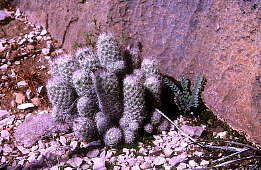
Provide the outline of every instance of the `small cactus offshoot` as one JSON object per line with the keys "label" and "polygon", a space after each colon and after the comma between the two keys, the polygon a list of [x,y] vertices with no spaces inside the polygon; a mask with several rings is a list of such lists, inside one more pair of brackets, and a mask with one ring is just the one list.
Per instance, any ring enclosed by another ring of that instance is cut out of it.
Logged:
{"label": "small cactus offshoot", "polygon": [[197,110],[202,103],[201,94],[204,88],[205,83],[205,79],[202,75],[198,75],[196,80],[194,84],[194,87],[191,91],[190,88],[190,81],[186,77],[182,76],[181,82],[181,86],[178,85],[173,81],[166,77],[164,79],[164,83],[171,89],[174,94],[174,101],[177,106],[179,109],[181,111],[185,113],[193,112],[197,111]]}

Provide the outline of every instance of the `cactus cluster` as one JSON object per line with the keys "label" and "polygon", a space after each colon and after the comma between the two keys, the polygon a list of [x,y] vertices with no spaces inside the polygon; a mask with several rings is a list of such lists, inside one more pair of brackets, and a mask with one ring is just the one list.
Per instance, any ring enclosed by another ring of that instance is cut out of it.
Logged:
{"label": "cactus cluster", "polygon": [[[58,121],[69,121],[73,120],[73,129],[77,137],[90,141],[100,139],[108,146],[112,146],[121,143],[133,143],[138,137],[140,130],[145,130],[151,134],[156,130],[165,130],[169,127],[169,123],[158,113],[153,109],[161,107],[162,78],[158,66],[158,62],[154,59],[145,59],[142,61],[137,50],[129,50],[129,56],[133,56],[127,60],[121,51],[113,34],[109,33],[99,35],[96,49],[97,55],[90,48],[84,48],[78,49],[74,56],[67,55],[59,57],[51,63],[51,71],[52,77],[47,84],[47,90],[50,102],[53,106],[53,114]],[[132,65],[128,66],[128,62]]]}

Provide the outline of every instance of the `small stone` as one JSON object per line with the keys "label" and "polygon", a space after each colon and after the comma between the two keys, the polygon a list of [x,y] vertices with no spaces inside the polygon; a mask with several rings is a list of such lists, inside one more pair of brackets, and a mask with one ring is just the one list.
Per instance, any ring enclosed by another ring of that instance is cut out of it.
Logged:
{"label": "small stone", "polygon": [[78,141],[73,141],[70,143],[70,148],[71,146],[72,150],[76,149],[78,145]]}
{"label": "small stone", "polygon": [[199,157],[201,157],[204,153],[203,152],[195,151],[194,154],[195,155]]}
{"label": "small stone", "polygon": [[180,143],[180,145],[181,147],[186,148],[188,145],[189,144],[183,141]]}
{"label": "small stone", "polygon": [[19,88],[22,87],[27,86],[29,84],[25,81],[19,81],[17,84],[17,85]]}
{"label": "small stone", "polygon": [[5,71],[7,70],[8,66],[7,64],[4,64],[0,66],[0,70]]}
{"label": "small stone", "polygon": [[183,163],[181,163],[176,167],[177,169],[178,170],[183,170],[188,168],[187,164]]}
{"label": "small stone", "polygon": [[50,53],[50,49],[48,48],[43,48],[42,50],[42,54],[47,55]]}
{"label": "small stone", "polygon": [[31,148],[32,151],[36,151],[38,148],[38,146],[36,145]]}
{"label": "small stone", "polygon": [[194,160],[189,160],[189,162],[188,162],[190,166],[194,168],[195,167],[198,165]]}
{"label": "small stone", "polygon": [[43,36],[47,34],[47,29],[46,31],[45,29],[41,31],[40,35]]}
{"label": "small stone", "polygon": [[21,16],[21,12],[19,8],[17,8],[15,14],[16,17],[20,17]]}
{"label": "small stone", "polygon": [[94,160],[93,170],[107,170],[107,169],[105,165],[105,158],[94,158],[93,162]]}
{"label": "small stone", "polygon": [[5,157],[3,156],[2,155],[1,162],[2,163],[6,163],[7,161]]}
{"label": "small stone", "polygon": [[228,136],[228,135],[227,131],[223,131],[225,132],[221,132],[217,133],[216,138],[226,139]]}
{"label": "small stone", "polygon": [[45,143],[42,142],[42,140],[39,140],[38,143],[39,149],[45,149],[46,146]]}
{"label": "small stone", "polygon": [[140,165],[134,165],[136,166],[131,167],[131,170],[139,170],[142,169],[138,166]]}
{"label": "small stone", "polygon": [[179,163],[185,161],[187,159],[187,155],[186,154],[183,154],[173,157],[169,160],[169,164],[173,166],[174,166]]}
{"label": "small stone", "polygon": [[26,109],[35,107],[35,105],[31,103],[25,103],[20,105],[19,105],[16,107],[20,110],[25,110]]}
{"label": "small stone", "polygon": [[171,148],[169,147],[167,147],[163,149],[164,155],[167,157],[171,156],[174,150]]}
{"label": "small stone", "polygon": [[[135,158],[131,158],[127,160],[129,166],[131,167],[135,165],[137,161]],[[123,158],[123,160],[124,160],[124,159]]]}
{"label": "small stone", "polygon": [[85,155],[90,158],[94,158],[98,156],[99,154],[99,150],[97,149],[95,149],[90,151]]}
{"label": "small stone", "polygon": [[11,13],[6,10],[0,10],[0,21],[2,21],[10,17],[11,17]]}
{"label": "small stone", "polygon": [[14,64],[16,65],[20,65],[22,63],[19,61],[15,61]]}
{"label": "small stone", "polygon": [[122,152],[123,152],[127,155],[128,155],[130,151],[128,150],[130,149],[124,148],[123,147]]}
{"label": "small stone", "polygon": [[23,154],[27,154],[30,153],[30,150],[25,148],[22,146],[17,146],[18,150]]}
{"label": "small stone", "polygon": [[90,169],[90,165],[86,164],[82,164],[84,165],[81,165],[81,169],[84,169],[82,170],[86,169]]}
{"label": "small stone", "polygon": [[193,137],[200,137],[204,130],[204,128],[200,126],[193,126],[183,125],[181,128],[185,133]]}
{"label": "small stone", "polygon": [[29,89],[26,90],[26,95],[27,99],[31,99],[33,95],[31,90]]}
{"label": "small stone", "polygon": [[36,38],[39,42],[42,38],[42,36],[37,36]]}
{"label": "small stone", "polygon": [[7,130],[2,130],[1,132],[1,136],[4,140],[5,139],[9,140],[10,134]]}
{"label": "small stone", "polygon": [[0,110],[0,119],[4,119],[8,117],[9,115],[10,117],[10,113],[8,111],[4,110]]}
{"label": "small stone", "polygon": [[22,93],[16,93],[15,96],[15,101],[17,104],[21,104],[25,102],[25,95]]}
{"label": "small stone", "polygon": [[155,165],[161,165],[165,163],[166,161],[166,159],[162,157],[159,156],[155,158],[153,162]]}
{"label": "small stone", "polygon": [[31,44],[27,45],[27,49],[30,50],[36,49],[35,48],[35,46],[33,45],[29,45]]}
{"label": "small stone", "polygon": [[6,144],[4,144],[3,148],[3,152],[6,153],[11,153],[13,151],[10,145]]}
{"label": "small stone", "polygon": [[60,136],[60,139],[59,140],[63,146],[66,146],[67,141],[65,137],[64,136]]}
{"label": "small stone", "polygon": [[80,167],[83,161],[83,159],[79,157],[75,157],[70,159],[66,162],[69,164],[74,167]]}
{"label": "small stone", "polygon": [[201,166],[205,166],[209,164],[209,161],[204,160],[203,159],[200,163]]}
{"label": "small stone", "polygon": [[151,163],[147,162],[145,162],[141,164],[140,167],[142,169],[147,169],[152,168],[152,167]]}
{"label": "small stone", "polygon": [[28,161],[29,162],[31,163],[36,161],[36,155],[35,154],[31,154],[33,155],[29,156]]}
{"label": "small stone", "polygon": [[18,165],[19,165],[23,166],[25,162],[24,158],[23,160],[22,158],[20,161],[19,159]]}
{"label": "small stone", "polygon": [[32,104],[34,104],[36,106],[40,106],[41,102],[39,98],[37,97],[33,97],[35,98],[31,99]]}

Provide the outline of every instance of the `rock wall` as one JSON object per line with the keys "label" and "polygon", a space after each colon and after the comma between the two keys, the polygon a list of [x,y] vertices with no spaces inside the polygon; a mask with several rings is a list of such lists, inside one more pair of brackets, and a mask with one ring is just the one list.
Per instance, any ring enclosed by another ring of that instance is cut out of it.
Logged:
{"label": "rock wall", "polygon": [[142,54],[144,57],[155,56],[161,61],[161,71],[178,79],[182,73],[186,73],[192,78],[196,74],[201,73],[205,75],[208,81],[203,97],[206,104],[210,108],[222,119],[228,122],[232,127],[245,133],[254,141],[258,144],[261,144],[261,74],[260,66],[261,54],[261,3],[257,0],[240,0],[236,1],[216,0],[136,0],[129,1],[101,0],[58,0],[54,1],[50,0],[19,0],[19,8],[28,16],[28,19],[34,23],[44,26],[61,45],[66,49],[71,50],[75,42],[79,43],[86,42],[86,33],[97,31],[97,25],[100,26],[102,31],[113,31],[118,36],[120,41],[124,44],[135,42],[141,42],[143,46],[143,50]]}

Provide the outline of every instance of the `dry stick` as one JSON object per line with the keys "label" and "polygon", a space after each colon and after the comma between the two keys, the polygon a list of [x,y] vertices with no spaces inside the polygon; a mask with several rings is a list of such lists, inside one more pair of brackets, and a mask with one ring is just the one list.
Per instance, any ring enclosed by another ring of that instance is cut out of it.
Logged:
{"label": "dry stick", "polygon": [[229,155],[216,160],[211,162],[213,164],[214,163],[223,161],[234,156],[242,153],[250,150],[251,149],[247,149],[240,151]]}
{"label": "dry stick", "polygon": [[205,145],[203,146],[208,148],[215,149],[220,149],[228,151],[239,152],[243,151],[244,150],[248,148],[240,148],[225,146],[221,146],[209,145]]}
{"label": "dry stick", "polygon": [[236,145],[243,146],[248,147],[246,148],[252,149],[258,151],[260,151],[258,148],[248,145],[241,143],[233,141],[223,141],[223,142]]}
{"label": "dry stick", "polygon": [[235,160],[231,160],[217,165],[210,168],[217,168],[228,165],[235,162],[239,161],[252,159],[259,158],[260,160],[261,156],[247,156],[249,157],[240,158]]}

